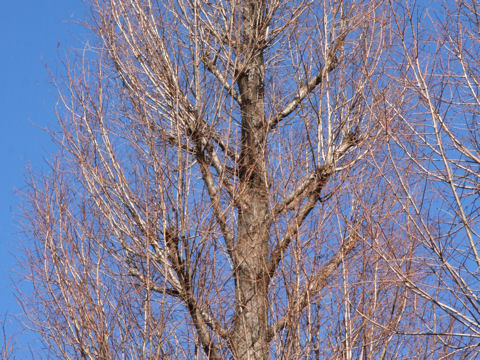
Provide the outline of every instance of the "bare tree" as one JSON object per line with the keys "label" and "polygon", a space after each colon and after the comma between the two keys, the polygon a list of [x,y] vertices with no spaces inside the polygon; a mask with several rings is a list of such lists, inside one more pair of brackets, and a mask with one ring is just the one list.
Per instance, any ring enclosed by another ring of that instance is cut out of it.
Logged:
{"label": "bare tree", "polygon": [[[106,2],[92,1],[91,26],[97,37],[73,65],[67,65],[66,81],[58,84],[61,105],[58,111],[59,131],[54,134],[61,149],[48,174],[32,176],[26,196],[23,227],[34,245],[27,248],[27,268],[34,292],[26,305],[33,326],[41,334],[48,352],[64,359],[269,359],[310,359],[423,357],[410,339],[397,336],[401,323],[411,321],[412,298],[406,290],[418,280],[419,271],[412,257],[418,243],[406,240],[412,218],[405,215],[394,194],[403,190],[403,183],[393,183],[384,175],[397,169],[387,157],[392,133],[403,129],[398,113],[405,100],[403,87],[396,82],[392,50],[395,45],[391,7],[385,1],[235,1],[187,1],[111,0]],[[402,175],[409,173],[405,164]]]}
{"label": "bare tree", "polygon": [[480,3],[476,0],[461,0],[445,3],[425,18],[418,17],[417,10],[405,5],[401,13],[397,12],[396,31],[402,39],[402,57],[405,61],[401,78],[409,97],[410,107],[397,110],[399,118],[403,120],[406,137],[391,133],[393,140],[390,156],[393,166],[400,163],[404,166],[405,158],[411,163],[413,176],[398,169],[390,180],[401,185],[396,196],[411,224],[410,238],[422,244],[414,255],[417,262],[422,264],[423,281],[408,279],[400,269],[392,268],[418,299],[425,301],[429,311],[414,311],[423,325],[414,331],[408,328],[407,333],[438,338],[436,353],[439,358],[477,358],[479,352],[478,347],[480,338],[479,277],[480,262],[479,249],[479,179],[480,151],[478,118],[480,106],[479,96],[480,46]]}

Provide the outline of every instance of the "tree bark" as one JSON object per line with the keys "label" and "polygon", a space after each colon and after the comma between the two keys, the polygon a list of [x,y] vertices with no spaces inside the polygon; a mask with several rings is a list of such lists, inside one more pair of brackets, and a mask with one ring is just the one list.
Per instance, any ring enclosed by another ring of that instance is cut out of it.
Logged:
{"label": "tree bark", "polygon": [[268,332],[268,296],[266,266],[268,259],[269,227],[264,220],[268,210],[268,189],[266,167],[266,140],[267,130],[264,109],[264,58],[261,43],[262,24],[265,2],[252,0],[244,2],[242,11],[243,29],[241,50],[244,64],[237,81],[241,99],[242,130],[241,137],[240,181],[243,201],[238,205],[238,227],[237,240],[234,252],[236,284],[234,329],[232,335],[235,359],[269,359]]}

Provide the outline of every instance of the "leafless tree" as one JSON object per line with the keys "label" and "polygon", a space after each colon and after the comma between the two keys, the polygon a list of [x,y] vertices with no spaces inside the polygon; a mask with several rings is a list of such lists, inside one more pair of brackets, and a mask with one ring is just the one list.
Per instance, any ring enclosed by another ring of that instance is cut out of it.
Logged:
{"label": "leafless tree", "polygon": [[426,302],[429,311],[415,311],[423,325],[415,331],[408,330],[409,334],[434,337],[439,340],[437,356],[447,358],[478,358],[480,339],[479,276],[480,265],[479,246],[479,180],[480,150],[478,117],[480,108],[479,93],[480,77],[480,3],[476,0],[460,0],[453,2],[446,2],[425,17],[418,17],[418,10],[405,5],[402,10],[403,16],[398,12],[396,31],[402,39],[404,66],[401,78],[410,99],[408,109],[402,108],[397,111],[399,118],[403,120],[405,130],[402,138],[392,133],[393,142],[390,148],[390,156],[393,166],[404,163],[406,158],[411,163],[413,176],[404,173],[399,169],[390,180],[401,185],[396,197],[412,225],[410,233],[411,240],[422,244],[414,255],[416,262],[421,263],[424,280],[420,282],[406,278],[400,269],[392,268],[418,298]]}
{"label": "leafless tree", "polygon": [[91,28],[97,36],[73,64],[67,64],[65,81],[56,83],[60,94],[58,142],[61,149],[45,175],[32,175],[26,193],[23,229],[32,241],[27,248],[27,269],[33,289],[32,296],[24,301],[32,326],[41,334],[48,353],[63,359],[280,359],[427,358],[431,354],[418,351],[417,338],[398,336],[401,326],[409,326],[416,299],[408,290],[423,277],[413,258],[418,244],[409,237],[417,218],[406,215],[396,196],[405,185],[386,176],[401,168],[401,176],[412,173],[410,162],[393,163],[388,155],[393,133],[398,134],[406,128],[398,114],[408,96],[395,77],[400,72],[392,58],[400,48],[391,5],[385,1],[302,1],[109,0],[92,2]]}

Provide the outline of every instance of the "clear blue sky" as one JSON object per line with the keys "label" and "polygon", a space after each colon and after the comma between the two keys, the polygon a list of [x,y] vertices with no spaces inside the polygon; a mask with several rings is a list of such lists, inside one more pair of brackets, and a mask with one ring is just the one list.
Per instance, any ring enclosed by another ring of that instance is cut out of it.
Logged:
{"label": "clear blue sky", "polygon": [[[58,59],[73,48],[82,46],[86,39],[86,30],[77,23],[84,19],[85,7],[81,0],[28,0],[18,1],[0,0],[0,7],[0,102],[0,154],[1,160],[0,189],[0,314],[19,314],[11,284],[11,278],[18,278],[18,274],[12,274],[12,270],[16,265],[15,255],[18,254],[18,230],[15,225],[14,214],[18,204],[18,198],[14,191],[23,187],[26,164],[30,163],[33,168],[40,169],[45,155],[54,150],[47,134],[39,128],[56,123],[54,109],[56,97],[45,68],[46,63],[53,72],[60,69]],[[15,321],[10,321],[8,328],[9,332],[15,332]],[[16,344],[22,346],[26,344]]]}

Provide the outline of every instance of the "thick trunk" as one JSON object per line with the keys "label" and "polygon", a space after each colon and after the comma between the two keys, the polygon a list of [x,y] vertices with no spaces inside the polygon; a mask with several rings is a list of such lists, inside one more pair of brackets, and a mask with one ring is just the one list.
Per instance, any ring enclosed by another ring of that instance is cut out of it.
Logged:
{"label": "thick trunk", "polygon": [[237,242],[235,247],[236,303],[232,346],[236,359],[247,359],[252,360],[269,358],[269,349],[267,337],[268,323],[268,295],[266,273],[266,266],[268,258],[269,229],[264,220],[268,210],[268,189],[266,173],[266,129],[264,109],[264,66],[263,51],[258,44],[259,35],[262,31],[261,26],[265,4],[261,1],[245,1],[243,5],[243,33],[242,52],[246,66],[239,75],[237,82],[241,97],[242,123],[242,142],[240,172],[240,180],[242,188],[242,201],[238,211],[238,223]]}

